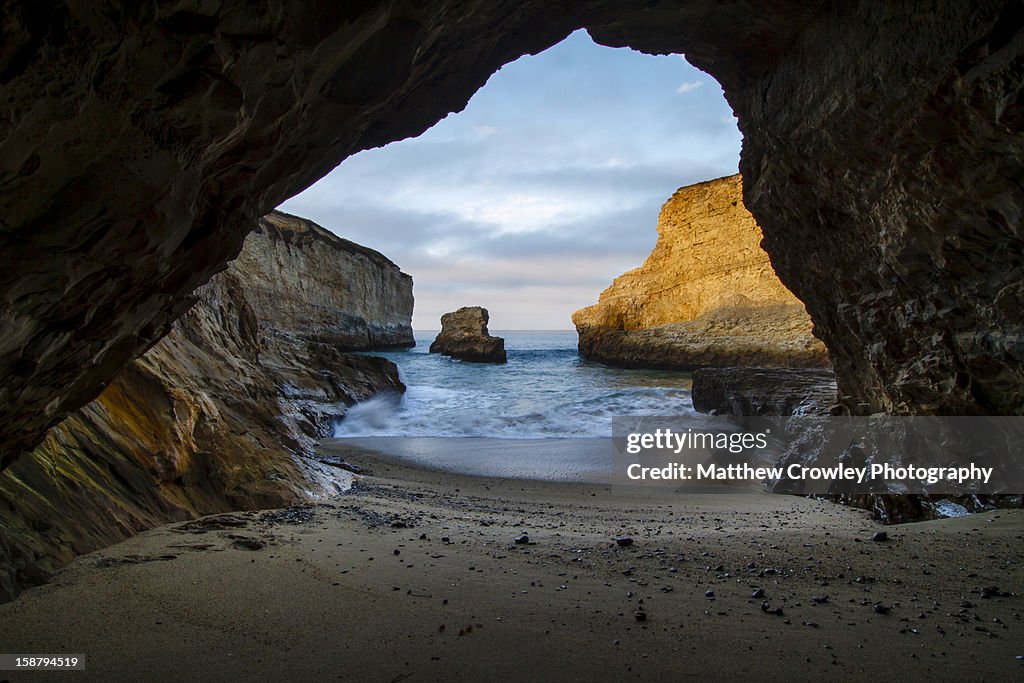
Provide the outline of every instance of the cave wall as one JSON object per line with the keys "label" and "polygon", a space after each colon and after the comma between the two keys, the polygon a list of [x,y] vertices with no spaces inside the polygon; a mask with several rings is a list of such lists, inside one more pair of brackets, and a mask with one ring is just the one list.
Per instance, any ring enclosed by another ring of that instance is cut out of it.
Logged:
{"label": "cave wall", "polygon": [[783,281],[805,301],[835,361],[839,386],[850,410],[946,414],[1020,414],[1024,408],[1024,246],[1022,224],[1024,39],[1024,7],[1019,3],[976,2],[922,5],[859,3],[823,14],[814,29],[804,32],[759,95],[737,101],[746,142],[740,168],[758,173],[745,196],[766,222],[765,244]]}
{"label": "cave wall", "polygon": [[419,133],[450,111],[458,110],[501,64],[552,45],[577,27],[587,27],[597,41],[656,53],[679,52],[720,81],[745,137],[741,163],[747,205],[764,230],[764,245],[782,282],[803,300],[832,356],[843,402],[852,412],[1019,413],[1024,406],[1021,283],[1021,3],[1004,0],[967,3],[770,1],[757,3],[698,0],[487,3],[467,0],[390,0],[341,4],[324,0],[271,0],[258,6],[190,1],[133,4],[13,1],[0,8],[0,382],[0,467],[41,441],[47,429],[96,396],[123,366],[162,336],[191,302],[191,293],[236,254],[255,219],[356,151]]}
{"label": "cave wall", "polygon": [[[315,440],[330,435],[347,406],[383,391],[404,391],[396,365],[382,358],[344,353],[338,339],[360,339],[367,329],[409,329],[412,311],[412,280],[381,254],[336,237],[310,221],[274,213],[261,220],[246,240],[241,256],[196,292],[198,301],[151,350],[129,364],[98,397],[50,430],[42,444],[0,472],[0,602],[15,596],[23,586],[37,584],[75,556],[125,539],[155,525],[231,510],[281,507],[333,495],[347,487],[352,476],[315,455]],[[331,313],[316,309],[300,317],[294,314],[305,299],[332,302]],[[347,291],[373,292],[381,301],[360,300],[351,310],[343,307]],[[360,314],[373,310],[382,317],[365,321]]]}

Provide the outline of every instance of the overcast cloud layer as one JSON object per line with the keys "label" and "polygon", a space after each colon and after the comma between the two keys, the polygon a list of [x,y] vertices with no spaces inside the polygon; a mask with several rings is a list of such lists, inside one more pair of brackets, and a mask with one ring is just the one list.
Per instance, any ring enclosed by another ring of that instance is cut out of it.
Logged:
{"label": "overcast cloud layer", "polygon": [[741,138],[718,83],[677,56],[652,57],[628,50],[600,47],[582,30],[546,52],[505,66],[476,94],[462,113],[450,115],[418,138],[401,141],[351,157],[315,185],[283,204],[280,209],[311,219],[342,236],[380,251],[414,277],[414,329],[438,329],[440,314],[465,305],[483,305],[491,312],[491,329],[571,329],[571,312],[594,301],[615,276],[642,263],[655,243],[658,209],[679,186],[736,173]]}

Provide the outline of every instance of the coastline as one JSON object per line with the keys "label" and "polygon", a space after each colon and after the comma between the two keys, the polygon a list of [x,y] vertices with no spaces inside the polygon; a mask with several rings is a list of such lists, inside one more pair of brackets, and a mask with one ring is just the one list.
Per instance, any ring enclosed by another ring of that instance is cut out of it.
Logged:
{"label": "coastline", "polygon": [[319,443],[320,451],[330,456],[345,457],[352,453],[370,454],[374,461],[418,469],[433,470],[459,476],[535,481],[570,482],[595,484],[612,482],[614,474],[614,443],[608,437],[527,439],[476,437],[452,437],[370,436],[323,439]]}
{"label": "coastline", "polygon": [[[350,680],[608,680],[705,676],[769,680],[917,678],[1009,679],[1020,675],[1021,597],[981,597],[986,586],[1019,593],[1024,577],[1020,554],[1024,511],[1014,510],[888,528],[889,542],[869,540],[881,528],[863,511],[793,496],[675,494],[654,488],[633,492],[596,483],[515,480],[468,476],[410,466],[372,452],[347,448],[344,457],[365,471],[352,491],[325,504],[272,511],[225,514],[156,529],[74,561],[48,585],[28,590],[12,603],[0,605],[0,640],[8,652],[81,652],[87,667],[75,680],[122,678],[252,680],[279,676]],[[36,674],[5,672],[0,678],[29,681]],[[763,601],[784,613],[775,616],[760,609]],[[614,538],[631,537],[634,544],[620,548]],[[524,533],[534,545],[514,543]]]}

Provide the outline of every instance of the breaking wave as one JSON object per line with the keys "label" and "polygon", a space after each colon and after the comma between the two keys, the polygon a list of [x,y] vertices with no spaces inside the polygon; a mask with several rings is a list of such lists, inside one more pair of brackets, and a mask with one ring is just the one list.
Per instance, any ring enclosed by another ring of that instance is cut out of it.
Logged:
{"label": "breaking wave", "polygon": [[693,415],[688,373],[614,369],[578,358],[574,332],[504,332],[509,361],[507,365],[463,363],[425,352],[432,335],[417,336],[416,349],[382,354],[396,363],[407,386],[406,394],[385,393],[353,406],[335,428],[336,437],[375,436],[484,437],[518,439],[611,437],[611,418],[618,415]]}

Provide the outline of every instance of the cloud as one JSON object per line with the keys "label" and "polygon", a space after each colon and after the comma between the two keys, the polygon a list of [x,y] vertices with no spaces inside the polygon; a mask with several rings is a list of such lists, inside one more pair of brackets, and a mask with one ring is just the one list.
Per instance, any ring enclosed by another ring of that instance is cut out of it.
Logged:
{"label": "cloud", "polygon": [[676,55],[653,57],[630,50],[599,47],[580,31],[549,51],[505,65],[471,100],[463,112],[448,116],[421,136],[354,155],[309,189],[285,203],[281,209],[310,218],[342,236],[382,252],[414,277],[416,302],[414,327],[435,328],[439,314],[462,305],[477,304],[490,307],[494,329],[568,329],[573,310],[591,304],[616,275],[641,264],[654,245],[659,208],[678,187],[736,172],[741,138],[720,88],[701,86],[715,82]]}
{"label": "cloud", "polygon": [[605,213],[598,217],[551,223],[546,230],[528,233],[501,233],[488,226],[464,221],[453,213],[429,213],[384,206],[350,205],[316,217],[318,222],[347,238],[383,252],[414,278],[416,303],[414,327],[432,330],[440,313],[484,300],[496,302],[491,309],[496,324],[508,329],[569,329],[572,311],[595,302],[599,293],[619,274],[642,263],[655,243],[658,205]]}
{"label": "cloud", "polygon": [[476,139],[481,140],[485,139],[499,132],[498,129],[492,126],[482,125],[478,125],[471,128],[476,135]]}
{"label": "cloud", "polygon": [[384,253],[401,267],[414,275],[417,268],[441,262],[462,259],[521,261],[528,264],[537,258],[561,258],[571,268],[611,254],[621,263],[636,265],[645,258],[655,242],[658,206],[642,206],[602,214],[596,217],[577,217],[571,220],[550,222],[544,229],[531,232],[500,232],[486,225],[464,221],[453,213],[430,213],[379,206],[366,205],[340,207],[330,212],[317,214],[315,220],[335,233]]}

